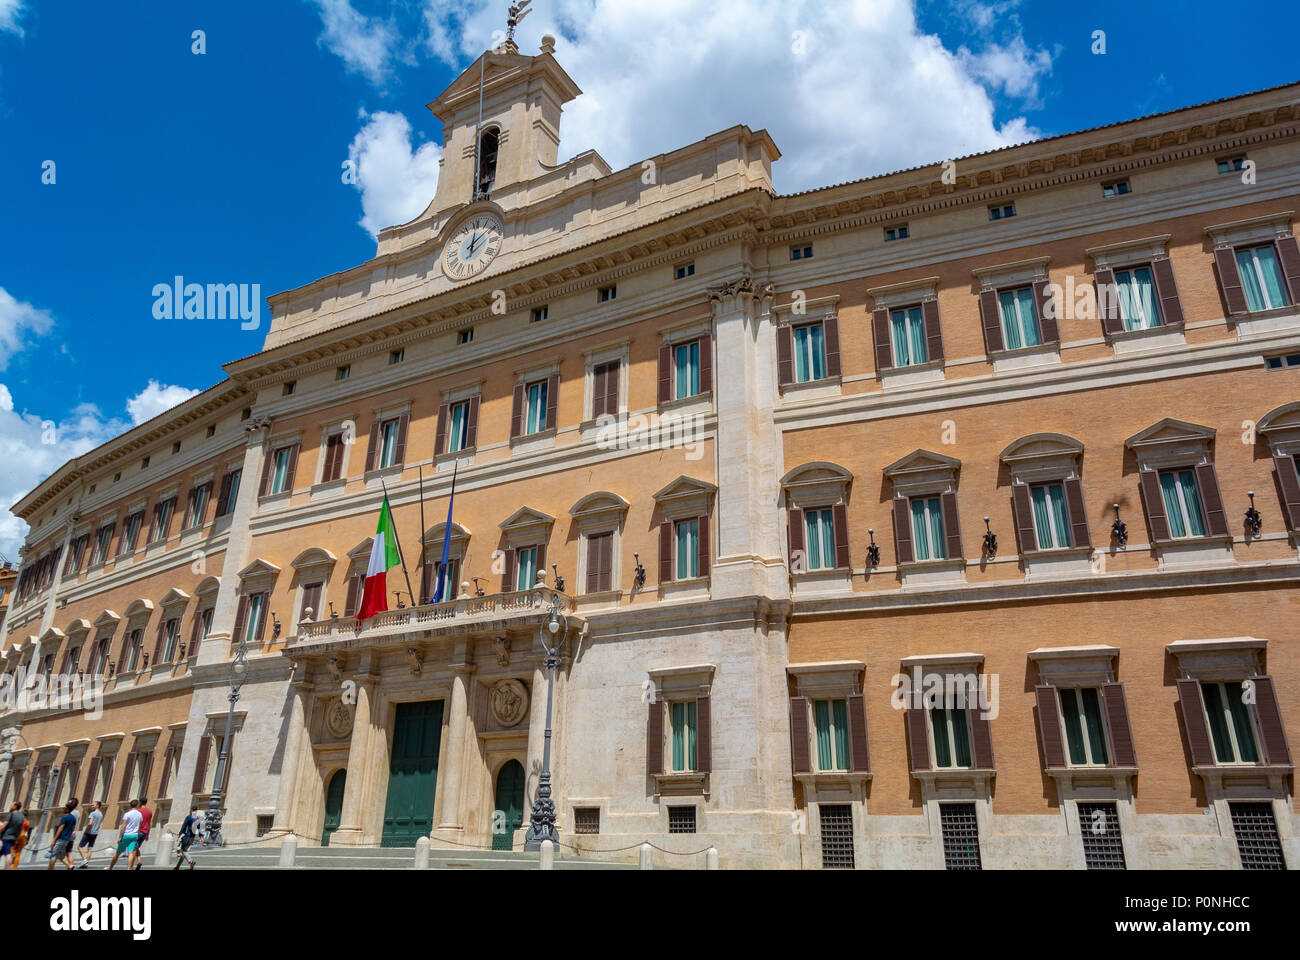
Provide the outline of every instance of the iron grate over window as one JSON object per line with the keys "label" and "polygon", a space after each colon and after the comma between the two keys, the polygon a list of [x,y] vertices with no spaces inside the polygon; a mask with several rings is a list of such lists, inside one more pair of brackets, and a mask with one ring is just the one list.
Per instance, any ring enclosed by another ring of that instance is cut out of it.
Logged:
{"label": "iron grate over window", "polygon": [[1112,802],[1084,803],[1079,802],[1078,808],[1083,841],[1086,868],[1090,870],[1124,870],[1126,866],[1116,804]]}
{"label": "iron grate over window", "polygon": [[574,811],[574,833],[579,834],[595,835],[600,833],[600,809],[596,807],[576,807]]}
{"label": "iron grate over window", "polygon": [[976,810],[974,803],[945,803],[940,805],[940,823],[943,841],[945,868],[951,870],[982,870]]}
{"label": "iron grate over window", "polygon": [[1243,868],[1247,870],[1282,870],[1286,867],[1271,804],[1264,802],[1230,802],[1229,807]]}
{"label": "iron grate over window", "polygon": [[693,804],[688,806],[672,806],[668,808],[670,834],[696,834],[696,808]]}
{"label": "iron grate over window", "polygon": [[851,807],[845,804],[819,804],[820,829],[822,853],[822,867],[830,869],[853,869],[855,865],[853,842],[853,831]]}
{"label": "iron grate over window", "polygon": [[273,829],[274,817],[271,815],[258,815],[256,819],[256,836],[261,837],[266,835]]}

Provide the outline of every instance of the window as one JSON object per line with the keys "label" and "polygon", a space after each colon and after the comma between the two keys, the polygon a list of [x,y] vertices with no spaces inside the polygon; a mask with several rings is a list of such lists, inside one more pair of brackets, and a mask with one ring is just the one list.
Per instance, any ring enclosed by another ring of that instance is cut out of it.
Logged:
{"label": "window", "polygon": [[399,417],[382,422],[380,430],[380,448],[378,462],[378,469],[386,469],[399,463],[398,452],[401,423]]}
{"label": "window", "polygon": [[695,396],[700,393],[700,343],[698,340],[676,345],[673,349],[673,399],[682,399]]}
{"label": "window", "polygon": [[825,569],[832,569],[836,567],[836,546],[832,508],[809,509],[804,512],[805,534],[805,568],[810,571]]}
{"label": "window", "polygon": [[1005,349],[1009,350],[1038,345],[1041,341],[1034,302],[1033,289],[1027,286],[1010,290],[998,291],[999,311]]}
{"label": "window", "polygon": [[107,669],[110,652],[110,638],[106,636],[99,639],[96,644],[92,660],[92,673],[96,675],[101,675],[105,673]]}
{"label": "window", "polygon": [[616,299],[617,295],[617,289],[616,285],[609,286],[600,288],[598,292],[598,302],[603,303]]}
{"label": "window", "polygon": [[613,540],[613,531],[600,532],[586,536],[586,593],[606,592],[612,589]]}
{"label": "window", "polygon": [[141,470],[147,469],[150,463],[150,458],[147,456],[142,459],[141,464]]}
{"label": "window", "polygon": [[152,542],[166,539],[174,512],[176,504],[176,498],[172,497],[156,505],[151,538]]}
{"label": "window", "polygon": [[818,323],[794,327],[793,336],[796,383],[804,383],[822,379],[827,376],[823,325]]}
{"label": "window", "polygon": [[942,803],[940,807],[940,823],[944,852],[945,868],[949,870],[982,870],[979,846],[978,824],[975,803]]}
{"label": "window", "polygon": [[244,639],[250,645],[256,643],[261,634],[262,622],[265,612],[266,594],[253,594],[249,599],[246,616]]}
{"label": "window", "polygon": [[1194,470],[1189,469],[1163,471],[1159,473],[1160,486],[1172,538],[1199,537],[1207,534]]}
{"label": "window", "polygon": [[697,770],[697,702],[693,700],[673,702],[669,704],[671,748],[671,761],[670,772],[691,772]]}
{"label": "window", "polygon": [[344,435],[340,432],[329,435],[326,440],[321,480],[324,484],[342,478],[344,456],[347,448]]}
{"label": "window", "polygon": [[1205,682],[1201,684],[1216,762],[1220,764],[1252,764],[1260,761],[1253,721],[1246,700],[1242,682],[1228,681],[1224,682]]}
{"label": "window", "polygon": [[891,338],[894,367],[902,367],[926,363],[928,359],[926,336],[922,308],[917,306],[893,310],[890,314]]}
{"label": "window", "polygon": [[695,266],[693,262],[676,266],[674,272],[674,277],[678,280],[693,276],[695,273]]}
{"label": "window", "polygon": [[597,835],[600,831],[600,807],[574,807],[574,833],[581,835]]}
{"label": "window", "polygon": [[122,473],[118,472],[114,474],[113,482],[115,483],[120,481]]}
{"label": "window", "polygon": [[972,766],[969,726],[966,708],[962,707],[934,707],[929,710],[934,763],[935,769],[968,768]]}
{"label": "window", "polygon": [[1271,804],[1266,802],[1230,802],[1228,806],[1243,868],[1247,870],[1285,870],[1286,865]]}
{"label": "window", "polygon": [[535,323],[542,322],[548,319],[548,306],[545,305],[532,309],[530,322]]}
{"label": "window", "polygon": [[252,408],[243,408],[240,418],[242,422],[243,421],[250,419],[252,414]]}
{"label": "window", "polygon": [[172,454],[178,454],[181,450],[181,441],[173,442],[172,450]]}
{"label": "window", "polygon": [[1065,500],[1064,486],[1061,482],[1031,486],[1030,491],[1037,547],[1041,550],[1070,548],[1070,525]]}
{"label": "window", "polygon": [[1103,198],[1112,198],[1126,195],[1131,193],[1131,187],[1128,180],[1121,180],[1108,183],[1102,183]]}
{"label": "window", "polygon": [[547,379],[529,383],[526,388],[526,407],[523,435],[529,435],[544,432],[547,428],[547,418],[549,383]]}
{"label": "window", "polygon": [[337,368],[335,377],[336,381],[343,381],[349,379],[350,375],[350,365],[344,365]]}
{"label": "window", "polygon": [[1122,870],[1126,868],[1116,804],[1112,802],[1085,803],[1081,801],[1078,806],[1086,869],[1093,870],[1115,869]]}
{"label": "window", "polygon": [[1266,358],[1266,367],[1271,370],[1288,368],[1300,366],[1300,354],[1290,354],[1290,355],[1270,357]]}
{"label": "window", "polygon": [[990,221],[998,221],[1016,216],[1016,211],[1014,203],[1002,205],[994,205],[989,207],[989,217]]}
{"label": "window", "polygon": [[139,533],[143,519],[143,511],[138,511],[126,517],[119,552],[123,556],[133,553],[136,548]]}
{"label": "window", "polygon": [[312,620],[322,620],[321,613],[321,600],[324,586],[322,582],[318,581],[303,586],[300,608],[299,620],[309,616],[308,611],[311,611],[310,616]]}
{"label": "window", "polygon": [[905,239],[909,237],[909,228],[907,224],[903,224],[884,228],[884,236],[885,242],[891,242],[897,240]]}
{"label": "window", "polygon": [[849,767],[849,740],[847,703],[845,699],[815,700],[813,704],[817,751],[817,771],[822,772],[847,771]]}
{"label": "window", "polygon": [[482,132],[479,142],[480,147],[478,155],[478,185],[475,199],[484,198],[489,196],[494,185],[498,159],[500,129],[496,127],[490,127]]}
{"label": "window", "polygon": [[208,425],[206,433],[206,438],[210,438],[214,436],[216,429],[215,425]]}
{"label": "window", "polygon": [[920,561],[942,559],[946,558],[945,534],[939,497],[915,497],[910,500],[915,560]]}
{"label": "window", "polygon": [[676,555],[675,578],[679,580],[695,578],[700,576],[699,563],[699,522],[697,518],[676,521],[674,531],[676,543]]}
{"label": "window", "polygon": [[296,387],[296,381],[288,381],[283,385],[282,392],[282,396],[291,396],[295,393]]}
{"label": "window", "polygon": [[219,506],[219,516],[224,516],[233,513],[235,509],[242,472],[242,468],[237,468],[227,473],[226,478],[223,482],[223,488],[229,486],[224,500]]}
{"label": "window", "polygon": [[617,416],[619,409],[619,384],[621,365],[620,360],[613,360],[595,365],[592,370],[592,419],[603,416]]}
{"label": "window", "polygon": [[1144,267],[1116,270],[1114,274],[1115,278],[1118,309],[1126,330],[1148,329],[1160,326],[1162,321],[1156,288],[1150,267]]}
{"label": "window", "polygon": [[390,352],[389,361],[389,365],[395,365],[404,361],[404,349],[398,349]]}
{"label": "window", "polygon": [[472,343],[474,338],[474,328],[472,327],[458,331],[458,344],[462,345]]}
{"label": "window", "polygon": [[451,405],[449,413],[450,430],[447,441],[447,452],[457,452],[467,448],[469,439],[470,401],[466,400]]}
{"label": "window", "polygon": [[1217,160],[1217,170],[1220,175],[1228,173],[1243,171],[1247,159],[1245,155],[1240,155],[1228,158],[1222,158]]}
{"label": "window", "polygon": [[98,564],[103,562],[107,559],[114,528],[114,524],[108,524],[100,528],[97,534],[94,557],[94,563]]}
{"label": "window", "polygon": [[1109,762],[1099,694],[1097,688],[1060,688],[1059,693],[1070,763],[1074,766],[1105,766]]}
{"label": "window", "polygon": [[516,589],[520,591],[529,590],[535,585],[537,574],[538,547],[526,547],[517,550],[516,563]]}
{"label": "window", "polygon": [[195,487],[190,493],[186,523],[186,530],[203,523],[205,517],[208,501],[211,494],[212,486],[211,481]]}
{"label": "window", "polygon": [[793,261],[805,260],[813,257],[813,248],[810,244],[803,246],[792,246],[790,249],[790,260]]}
{"label": "window", "polygon": [[692,805],[681,805],[668,807],[669,834],[696,834],[696,807]]}
{"label": "window", "polygon": [[167,621],[164,629],[165,637],[161,660],[162,663],[171,663],[177,651],[177,644],[179,633],[180,622],[179,618],[172,618]]}
{"label": "window", "polygon": [[273,469],[269,493],[273,495],[288,491],[290,480],[290,464],[293,453],[293,447],[285,446],[274,452]]}
{"label": "window", "polygon": [[1253,312],[1285,306],[1289,303],[1285,290],[1285,282],[1277,256],[1277,249],[1272,243],[1264,245],[1235,250],[1236,262],[1243,286],[1248,309]]}
{"label": "window", "polygon": [[140,666],[143,650],[143,630],[138,628],[132,631],[129,636],[126,657],[125,671],[129,672],[134,671]]}
{"label": "window", "polygon": [[830,804],[818,803],[822,857],[822,867],[826,869],[853,869],[855,865],[853,843],[853,830],[851,806],[847,804]]}

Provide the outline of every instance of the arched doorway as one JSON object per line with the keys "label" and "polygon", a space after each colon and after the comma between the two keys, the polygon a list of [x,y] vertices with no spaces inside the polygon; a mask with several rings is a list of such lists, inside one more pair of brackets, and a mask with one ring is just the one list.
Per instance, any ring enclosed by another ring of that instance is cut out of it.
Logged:
{"label": "arched doorway", "polygon": [[492,849],[497,850],[511,850],[514,831],[522,826],[525,782],[525,774],[523,766],[516,760],[512,759],[503,765],[497,775],[493,826]]}
{"label": "arched doorway", "polygon": [[334,773],[329,782],[326,793],[325,816],[322,837],[322,846],[328,846],[331,835],[339,828],[346,784],[347,769],[340,769]]}

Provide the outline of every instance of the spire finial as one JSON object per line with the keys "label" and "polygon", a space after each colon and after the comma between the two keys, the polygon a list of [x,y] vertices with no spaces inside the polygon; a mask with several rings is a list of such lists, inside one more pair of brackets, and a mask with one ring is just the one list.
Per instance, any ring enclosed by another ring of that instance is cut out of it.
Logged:
{"label": "spire finial", "polygon": [[526,9],[531,4],[532,0],[520,0],[511,4],[508,11],[506,46],[517,51],[517,45],[514,39],[515,30],[519,24],[531,11]]}

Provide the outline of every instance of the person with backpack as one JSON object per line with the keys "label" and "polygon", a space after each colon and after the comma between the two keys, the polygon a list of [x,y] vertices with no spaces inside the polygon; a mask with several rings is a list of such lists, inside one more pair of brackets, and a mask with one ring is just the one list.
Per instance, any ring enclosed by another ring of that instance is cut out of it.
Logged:
{"label": "person with backpack", "polygon": [[0,829],[0,869],[9,869],[13,852],[13,848],[25,822],[21,803],[15,801],[11,805],[3,825]]}
{"label": "person with backpack", "polygon": [[47,870],[53,870],[56,862],[61,860],[69,870],[74,868],[72,857],[72,844],[75,837],[75,831],[77,819],[73,812],[78,806],[78,799],[72,798],[65,804],[65,814],[58,819],[48,855]]}
{"label": "person with backpack", "polygon": [[179,835],[179,856],[176,864],[173,869],[179,870],[182,861],[187,861],[191,870],[195,867],[195,861],[189,852],[189,848],[195,840],[201,819],[197,814],[197,806],[192,806],[189,813],[182,824]]}

